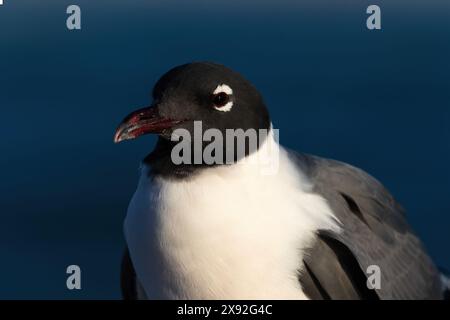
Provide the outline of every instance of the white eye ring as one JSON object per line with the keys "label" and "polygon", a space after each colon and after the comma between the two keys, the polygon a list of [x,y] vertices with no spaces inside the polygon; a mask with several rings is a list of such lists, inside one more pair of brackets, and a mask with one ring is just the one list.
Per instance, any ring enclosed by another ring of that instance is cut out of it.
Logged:
{"label": "white eye ring", "polygon": [[[232,88],[225,84],[219,84],[213,92],[214,95],[218,94],[222,92],[225,93],[230,96],[234,93],[233,92]],[[215,109],[219,111],[226,112],[230,111],[233,105],[233,101],[229,100],[231,101],[228,102],[224,105],[220,107],[218,107],[214,106]]]}
{"label": "white eye ring", "polygon": [[228,85],[224,84],[221,84],[217,86],[213,93],[213,94],[217,94],[221,92],[223,92],[229,95],[231,95],[233,94],[233,90]]}

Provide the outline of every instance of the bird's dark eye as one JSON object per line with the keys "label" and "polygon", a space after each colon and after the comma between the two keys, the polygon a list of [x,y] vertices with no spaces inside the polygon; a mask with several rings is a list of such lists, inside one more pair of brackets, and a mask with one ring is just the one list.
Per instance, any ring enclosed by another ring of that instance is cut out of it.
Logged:
{"label": "bird's dark eye", "polygon": [[215,107],[219,107],[219,108],[224,106],[229,102],[230,98],[230,97],[227,93],[223,92],[218,92],[220,93],[214,94],[212,96],[212,101]]}

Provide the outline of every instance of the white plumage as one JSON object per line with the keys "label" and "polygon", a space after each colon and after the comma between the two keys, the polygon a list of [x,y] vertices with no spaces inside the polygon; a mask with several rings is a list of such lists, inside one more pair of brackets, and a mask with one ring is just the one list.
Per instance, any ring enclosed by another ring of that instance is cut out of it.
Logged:
{"label": "white plumage", "polygon": [[298,275],[302,267],[302,252],[310,245],[317,229],[338,229],[337,221],[327,203],[322,197],[311,192],[312,186],[290,160],[283,148],[279,147],[279,168],[275,174],[264,174],[259,161],[251,161],[261,153],[270,152],[276,143],[271,133],[263,145],[255,153],[233,165],[219,166],[202,170],[188,179],[175,180],[149,176],[147,167],[143,166],[138,187],[130,204],[124,226],[126,239],[137,276],[148,298],[153,299],[307,299],[300,286]]}

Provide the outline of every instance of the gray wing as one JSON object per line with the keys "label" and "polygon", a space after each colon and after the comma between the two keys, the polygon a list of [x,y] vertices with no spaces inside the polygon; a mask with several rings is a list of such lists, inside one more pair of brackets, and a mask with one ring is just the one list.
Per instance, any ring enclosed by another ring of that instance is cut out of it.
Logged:
{"label": "gray wing", "polygon": [[[314,184],[314,191],[324,197],[328,202],[335,215],[342,225],[342,233],[319,230],[315,243],[306,253],[304,260],[305,268],[299,278],[306,293],[312,298],[329,299],[441,299],[442,295],[438,271],[427,254],[423,246],[406,221],[403,210],[386,189],[375,179],[361,170],[344,163],[289,151],[290,156]],[[381,273],[381,289],[369,290],[366,284],[367,275],[366,269],[372,265],[379,266]]]}
{"label": "gray wing", "polygon": [[128,248],[126,248],[122,259],[121,268],[121,272],[120,279],[122,296],[124,300],[138,300],[137,293],[137,285],[136,274],[129,253]]}
{"label": "gray wing", "polygon": [[128,248],[126,248],[122,259],[121,268],[120,280],[122,296],[123,300],[140,300],[142,299],[147,300],[147,296],[140,283],[136,275],[135,271],[129,252]]}

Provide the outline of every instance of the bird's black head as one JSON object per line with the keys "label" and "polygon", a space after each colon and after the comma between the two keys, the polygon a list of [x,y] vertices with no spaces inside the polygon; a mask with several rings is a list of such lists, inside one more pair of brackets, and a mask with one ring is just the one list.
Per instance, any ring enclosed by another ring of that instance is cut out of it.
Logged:
{"label": "bird's black head", "polygon": [[[151,106],[137,110],[126,117],[116,131],[115,142],[136,138],[146,133],[155,133],[160,135],[156,150],[170,150],[174,143],[170,138],[176,129],[185,129],[191,134],[192,140],[196,137],[194,133],[194,122],[201,123],[202,130],[215,129],[219,130],[225,139],[227,129],[259,130],[261,129],[270,130],[269,114],[261,96],[251,84],[239,74],[224,66],[212,63],[199,62],[182,65],[174,68],[161,77],[154,87],[153,92],[153,102]],[[253,151],[245,149],[247,154]]]}

